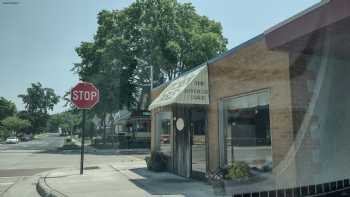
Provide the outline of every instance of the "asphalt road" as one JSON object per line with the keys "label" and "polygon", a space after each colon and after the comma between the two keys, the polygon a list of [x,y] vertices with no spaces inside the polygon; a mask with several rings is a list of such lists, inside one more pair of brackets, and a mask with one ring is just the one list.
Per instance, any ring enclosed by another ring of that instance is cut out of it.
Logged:
{"label": "asphalt road", "polygon": [[[7,196],[8,190],[16,184],[16,188],[18,188],[21,180],[30,178],[39,173],[59,168],[79,168],[80,160],[80,155],[79,151],[72,153],[65,153],[53,151],[64,144],[64,138],[59,136],[56,134],[49,134],[41,137],[41,138],[26,142],[21,142],[18,144],[0,144],[0,197]],[[114,155],[85,154],[85,166],[93,166],[99,164],[112,163],[117,162],[122,159]]]}
{"label": "asphalt road", "polygon": [[29,163],[33,155],[43,152],[48,151],[48,152],[54,150],[63,145],[63,138],[55,134],[47,134],[38,139],[33,140],[28,142],[21,142],[18,144],[0,144],[0,196],[3,196],[8,189],[25,177],[28,177],[38,173],[53,169],[54,168],[41,168],[40,165],[31,165],[21,166],[21,164]]}
{"label": "asphalt road", "polygon": [[31,150],[40,150],[38,151],[47,150],[52,150],[62,146],[64,141],[62,137],[61,138],[58,134],[52,133],[48,133],[48,134],[41,137],[41,138],[26,142],[21,142],[18,144],[0,144],[0,151],[9,150],[24,150],[22,151]]}

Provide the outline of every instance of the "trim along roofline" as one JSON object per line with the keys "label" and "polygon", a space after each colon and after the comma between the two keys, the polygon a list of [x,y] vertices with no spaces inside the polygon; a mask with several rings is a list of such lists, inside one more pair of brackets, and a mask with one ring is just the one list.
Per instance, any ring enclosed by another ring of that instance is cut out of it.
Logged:
{"label": "trim along roofline", "polygon": [[317,4],[284,21],[264,32],[267,46],[271,50],[288,49],[290,43],[306,36],[311,35],[319,30],[328,28],[333,24],[350,17],[350,0],[324,0]]}
{"label": "trim along roofline", "polygon": [[240,49],[250,45],[264,38],[264,34],[259,34],[251,39],[238,45],[235,47],[209,60],[208,61],[194,67],[187,71],[186,71],[173,79],[163,83],[153,88],[152,90],[156,90],[171,83],[173,81],[174,81],[179,78],[186,75],[191,72],[201,67],[206,65],[213,64],[221,60],[227,56],[234,54],[234,53]]}
{"label": "trim along roofline", "polygon": [[313,11],[321,7],[330,2],[330,0],[322,0],[322,1],[302,11],[287,19],[279,23],[278,24],[271,27],[264,32],[265,35],[271,33],[271,32],[276,30],[283,26],[288,24],[299,18],[300,18]]}

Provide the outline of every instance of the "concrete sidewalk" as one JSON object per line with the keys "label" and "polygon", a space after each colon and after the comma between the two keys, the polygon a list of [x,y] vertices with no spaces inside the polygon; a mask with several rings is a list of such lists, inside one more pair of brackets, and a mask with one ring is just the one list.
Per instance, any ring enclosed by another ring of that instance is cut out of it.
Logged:
{"label": "concrete sidewalk", "polygon": [[110,165],[90,166],[84,173],[84,175],[79,175],[79,169],[63,169],[49,172],[46,176],[40,178],[37,185],[37,189],[42,196],[59,197],[100,197],[98,196],[110,197],[120,196],[131,197],[170,196],[203,197],[215,196],[212,187],[202,182],[185,179],[169,173],[156,173],[148,171],[143,160],[130,156],[130,159]]}
{"label": "concrete sidewalk", "polygon": [[35,197],[40,197],[40,196],[35,188],[35,186],[37,183],[40,177],[40,175],[34,175],[36,176],[26,177],[22,177],[13,185],[4,191],[4,193],[0,194],[1,197],[16,197],[20,196]]}

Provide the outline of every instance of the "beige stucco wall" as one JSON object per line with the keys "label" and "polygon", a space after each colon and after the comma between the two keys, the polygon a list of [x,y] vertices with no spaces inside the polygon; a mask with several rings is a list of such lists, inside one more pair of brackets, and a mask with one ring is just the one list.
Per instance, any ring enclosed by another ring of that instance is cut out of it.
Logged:
{"label": "beige stucco wall", "polygon": [[239,49],[235,52],[209,65],[209,76],[210,104],[208,110],[209,167],[211,169],[216,169],[219,165],[219,113],[218,106],[219,108],[220,98],[235,96],[263,89],[270,89],[270,125],[272,138],[273,164],[275,166],[281,161],[287,152],[293,140],[293,128],[291,110],[291,94],[289,76],[289,57],[288,53],[271,51],[267,49],[264,38]]}

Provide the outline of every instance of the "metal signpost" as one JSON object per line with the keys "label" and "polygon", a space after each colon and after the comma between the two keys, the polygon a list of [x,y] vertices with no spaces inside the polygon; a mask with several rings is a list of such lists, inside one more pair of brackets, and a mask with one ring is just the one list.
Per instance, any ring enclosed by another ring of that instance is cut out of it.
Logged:
{"label": "metal signpost", "polygon": [[81,176],[83,174],[84,158],[84,145],[85,129],[86,109],[90,109],[96,105],[99,101],[99,91],[93,84],[85,82],[81,82],[76,85],[76,86],[72,88],[70,93],[71,95],[71,101],[77,108],[82,110],[83,114],[82,126],[81,139],[81,155],[80,168],[80,172]]}

